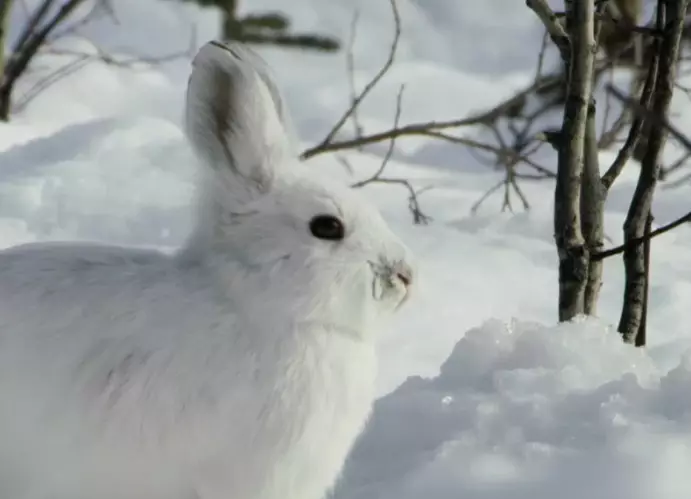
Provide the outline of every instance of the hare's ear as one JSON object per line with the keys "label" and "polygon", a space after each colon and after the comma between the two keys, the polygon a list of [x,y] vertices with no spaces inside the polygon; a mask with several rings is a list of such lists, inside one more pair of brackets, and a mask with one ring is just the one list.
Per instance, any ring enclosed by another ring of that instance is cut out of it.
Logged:
{"label": "hare's ear", "polygon": [[280,166],[293,156],[292,144],[284,123],[288,123],[281,96],[266,66],[257,54],[239,45],[228,45],[213,41],[203,46],[194,58],[192,73],[188,82],[185,123],[187,136],[193,148],[202,161],[212,170],[213,179],[234,202],[243,203],[269,191]]}

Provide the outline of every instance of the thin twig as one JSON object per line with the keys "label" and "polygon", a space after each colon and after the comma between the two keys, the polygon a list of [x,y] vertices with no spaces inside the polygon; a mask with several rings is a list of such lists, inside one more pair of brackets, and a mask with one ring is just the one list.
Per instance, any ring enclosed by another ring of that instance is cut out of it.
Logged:
{"label": "thin twig", "polygon": [[[413,220],[415,224],[427,224],[431,219],[422,212],[418,200],[418,194],[414,189],[408,180],[382,176],[392,156],[395,149],[396,137],[390,139],[390,141],[385,155],[378,169],[372,176],[352,184],[351,188],[361,188],[367,185],[375,183],[396,184],[404,186],[409,192],[409,208],[413,216]],[[405,86],[402,85],[397,95],[395,116],[394,119],[394,126],[397,126],[402,112],[402,99]]]}
{"label": "thin twig", "polygon": [[[0,119],[6,120],[9,118],[11,93],[17,80],[24,72],[32,59],[44,44],[51,33],[78,7],[86,0],[68,0],[46,23],[38,27],[38,23],[46,14],[42,12],[37,12],[30,22],[36,24],[35,28],[25,37],[21,37],[17,44],[18,49],[13,52],[6,65],[0,87]],[[50,2],[46,0],[39,9]]]}
{"label": "thin twig", "polygon": [[[619,151],[614,161],[603,176],[602,179],[603,186],[609,190],[631,157],[635,148],[639,141],[643,127],[646,122],[647,114],[637,113],[635,118],[630,128],[625,143]],[[651,62],[640,98],[639,106],[643,109],[649,110],[654,92],[659,60],[659,51],[656,50]],[[607,97],[615,93],[609,89],[615,89],[610,82],[607,86]]]}
{"label": "thin twig", "polygon": [[627,250],[635,248],[647,240],[651,239],[670,231],[685,223],[691,223],[691,212],[686,214],[663,226],[662,226],[646,235],[632,239],[625,243],[593,255],[591,255],[591,260],[596,261],[602,260],[622,253]]}
{"label": "thin twig", "polygon": [[351,23],[350,35],[346,55],[346,68],[349,80],[350,88],[350,107],[352,110],[351,116],[353,123],[355,134],[358,138],[363,135],[363,129],[360,123],[358,114],[357,95],[355,76],[354,45],[357,33],[357,26],[359,19],[359,12],[357,9],[354,13]]}
{"label": "thin twig", "polygon": [[354,99],[351,105],[336,123],[332,129],[317,147],[318,148],[328,146],[336,135],[362,102],[389,70],[395,59],[400,38],[401,30],[401,26],[400,15],[396,4],[396,0],[390,0],[395,23],[395,29],[394,36],[387,60],[377,73]]}
{"label": "thin twig", "polygon": [[[395,148],[396,138],[394,137],[389,142],[389,146],[381,164],[376,172],[370,177],[355,183],[350,187],[359,188],[371,183],[379,180],[387,165],[391,158]],[[402,100],[403,92],[405,87],[402,84],[397,95],[396,108],[394,120],[394,127],[399,122],[402,109]]]}
{"label": "thin twig", "polygon": [[335,151],[349,149],[389,140],[394,137],[424,135],[431,131],[438,131],[446,129],[466,127],[490,123],[496,120],[518,104],[522,102],[535,91],[535,84],[519,92],[488,111],[478,113],[465,118],[443,121],[433,121],[409,124],[373,134],[326,144],[322,143],[307,149],[301,154],[301,159],[306,160],[318,155]]}
{"label": "thin twig", "polygon": [[471,213],[475,214],[485,200],[487,200],[492,194],[500,189],[504,184],[504,178],[491,187],[472,205],[471,209]]}
{"label": "thin twig", "polygon": [[628,106],[637,114],[641,115],[650,120],[653,125],[663,127],[679,142],[687,149],[691,152],[691,140],[687,137],[673,125],[671,124],[666,116],[658,116],[652,111],[647,109],[642,106],[634,99],[625,95],[613,85],[606,85],[606,91],[611,93],[616,98],[623,103]]}
{"label": "thin twig", "polygon": [[547,46],[548,37],[548,33],[545,29],[545,31],[542,38],[540,50],[538,55],[538,59],[534,81],[538,81],[542,74]]}

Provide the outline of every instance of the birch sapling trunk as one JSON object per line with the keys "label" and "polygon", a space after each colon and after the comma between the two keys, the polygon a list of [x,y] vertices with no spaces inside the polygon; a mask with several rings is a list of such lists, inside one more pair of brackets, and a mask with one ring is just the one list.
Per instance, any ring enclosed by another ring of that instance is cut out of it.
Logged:
{"label": "birch sapling trunk", "polygon": [[[680,44],[688,0],[659,0],[657,10],[657,26],[663,37],[661,42],[657,77],[651,112],[655,125],[650,127],[647,146],[641,165],[639,177],[624,225],[624,241],[628,243],[645,236],[647,222],[650,216],[653,197],[659,173],[659,158],[667,137],[667,130],[662,124],[668,112],[673,92]],[[627,343],[637,343],[645,315],[647,283],[645,247],[642,243],[627,246],[623,256],[626,276],[623,307],[618,329]]]}
{"label": "birch sapling trunk", "polygon": [[582,232],[581,219],[581,186],[583,171],[585,138],[589,104],[591,100],[593,69],[595,53],[594,24],[594,0],[571,0],[567,5],[567,29],[570,42],[568,87],[562,129],[562,142],[558,155],[558,168],[555,192],[555,211],[554,218],[555,238],[559,259],[559,321],[567,321],[584,312],[584,299],[588,276],[589,254]]}
{"label": "birch sapling trunk", "polygon": [[[585,148],[581,198],[581,212],[582,228],[589,255],[597,254],[604,249],[604,209],[607,193],[600,176],[596,127],[596,108],[594,100],[591,100],[586,125],[584,149]],[[602,284],[602,272],[603,264],[602,260],[590,260],[588,263],[587,278],[584,293],[584,313],[588,315],[596,315],[599,295]]]}

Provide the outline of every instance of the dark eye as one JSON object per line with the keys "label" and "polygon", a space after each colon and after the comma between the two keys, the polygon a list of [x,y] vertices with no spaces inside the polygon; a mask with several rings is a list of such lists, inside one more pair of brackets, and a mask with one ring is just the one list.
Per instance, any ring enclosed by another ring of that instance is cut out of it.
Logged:
{"label": "dark eye", "polygon": [[345,229],[343,223],[339,218],[331,215],[318,215],[311,219],[309,226],[311,233],[316,237],[320,239],[337,241],[343,239],[345,235]]}

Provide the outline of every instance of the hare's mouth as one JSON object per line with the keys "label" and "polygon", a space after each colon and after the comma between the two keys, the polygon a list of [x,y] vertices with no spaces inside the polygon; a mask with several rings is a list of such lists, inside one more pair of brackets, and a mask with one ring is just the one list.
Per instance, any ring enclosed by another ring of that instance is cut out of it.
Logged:
{"label": "hare's mouth", "polygon": [[371,287],[371,294],[373,299],[377,302],[381,302],[393,305],[394,310],[398,310],[407,300],[409,295],[409,278],[402,276],[390,267],[378,268],[370,264],[373,273]]}

